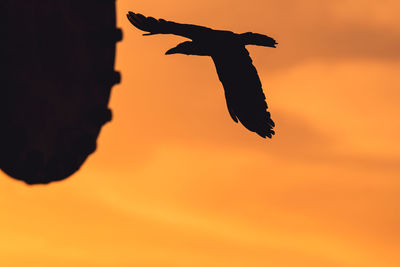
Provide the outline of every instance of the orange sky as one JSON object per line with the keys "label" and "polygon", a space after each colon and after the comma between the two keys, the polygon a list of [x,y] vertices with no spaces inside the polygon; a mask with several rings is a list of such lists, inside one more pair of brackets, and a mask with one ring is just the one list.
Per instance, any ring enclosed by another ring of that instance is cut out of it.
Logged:
{"label": "orange sky", "polygon": [[[183,1],[138,1],[118,0],[118,23],[124,32],[124,41],[118,45],[116,69],[122,72],[122,84],[114,87],[110,103],[114,116],[113,121],[104,127],[98,141],[98,149],[87,161],[80,171],[66,181],[45,186],[30,187],[0,174],[0,266],[157,266],[302,267],[391,267],[400,266],[400,143],[398,138],[400,131],[400,80],[400,35],[399,2],[393,0],[367,1],[363,0],[299,1]],[[222,87],[210,58],[175,55],[166,57],[163,53],[183,39],[175,36],[157,36],[145,37],[126,20],[125,14],[128,10],[166,19],[241,32],[252,31],[270,35],[279,41],[279,48],[248,47],[263,84],[277,132],[272,140],[265,140],[232,121],[227,111]]]}

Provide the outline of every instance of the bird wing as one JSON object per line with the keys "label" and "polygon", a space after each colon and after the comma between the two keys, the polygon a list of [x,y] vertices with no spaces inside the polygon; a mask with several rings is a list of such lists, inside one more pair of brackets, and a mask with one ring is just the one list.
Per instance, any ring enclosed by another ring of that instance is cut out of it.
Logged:
{"label": "bird wing", "polygon": [[274,133],[272,129],[275,125],[270,116],[270,114],[267,110],[267,105],[260,80],[256,69],[252,63],[252,60],[244,46],[228,48],[221,54],[213,55],[212,57],[216,67],[219,78],[222,83],[224,88],[227,105],[230,115],[235,122],[239,121],[249,130],[255,132],[265,138],[267,135],[270,139]]}
{"label": "bird wing", "polygon": [[213,30],[209,28],[195,25],[187,24],[182,24],[164,20],[165,19],[156,19],[152,17],[147,17],[141,14],[129,11],[127,15],[128,20],[137,28],[148,33],[143,35],[164,34],[172,34],[182,36],[193,40],[201,37],[207,34]]}

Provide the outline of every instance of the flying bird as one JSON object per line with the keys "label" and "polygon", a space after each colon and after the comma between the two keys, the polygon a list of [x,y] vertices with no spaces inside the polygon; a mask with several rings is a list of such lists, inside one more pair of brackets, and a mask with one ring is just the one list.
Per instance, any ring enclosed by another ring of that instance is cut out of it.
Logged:
{"label": "flying bird", "polygon": [[271,118],[262,88],[261,82],[245,45],[254,45],[270,47],[276,47],[277,42],[272,38],[265,35],[249,32],[239,34],[223,30],[216,30],[206,27],[188,24],[182,24],[151,17],[146,17],[141,14],[132,12],[128,12],[127,17],[132,24],[137,28],[147,33],[142,35],[167,34],[171,34],[178,35],[192,40],[190,41],[185,41],[166,51],[165,55],[175,54],[179,54],[205,56],[211,56],[216,67],[218,76],[224,88],[227,107],[231,118],[236,122],[240,121],[248,130],[255,132],[263,138],[268,137],[270,138],[276,133],[272,130],[275,125]]}

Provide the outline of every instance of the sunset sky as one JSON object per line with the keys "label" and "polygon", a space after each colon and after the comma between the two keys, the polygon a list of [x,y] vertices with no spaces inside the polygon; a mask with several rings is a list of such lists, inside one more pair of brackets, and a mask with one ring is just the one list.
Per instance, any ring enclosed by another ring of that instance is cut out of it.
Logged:
{"label": "sunset sky", "polygon": [[[78,172],[67,180],[45,186],[27,186],[0,173],[0,266],[86,267],[90,266],[187,267],[400,267],[400,32],[399,1],[393,0],[315,0],[289,1],[165,0],[147,1],[118,0],[118,27],[123,28],[124,38],[117,48],[116,70],[122,73],[122,83],[113,88],[110,103],[114,120],[103,128],[98,141],[98,147]],[[142,37],[142,32],[130,25],[125,15],[129,10],[158,18],[241,32],[249,31],[266,34],[275,38],[279,48],[248,47],[262,82],[272,116],[276,124],[276,136],[266,140],[233,122],[226,108],[224,93],[211,58],[179,55],[164,56],[164,52],[185,39],[170,35]]]}

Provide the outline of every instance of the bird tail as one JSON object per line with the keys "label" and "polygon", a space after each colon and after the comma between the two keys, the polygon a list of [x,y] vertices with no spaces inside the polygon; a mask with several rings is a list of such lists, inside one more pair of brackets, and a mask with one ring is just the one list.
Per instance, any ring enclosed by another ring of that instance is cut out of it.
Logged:
{"label": "bird tail", "polygon": [[257,33],[248,32],[240,34],[239,33],[239,38],[240,38],[244,45],[255,45],[262,46],[273,47],[275,48],[278,43],[272,38],[266,35],[259,34]]}

